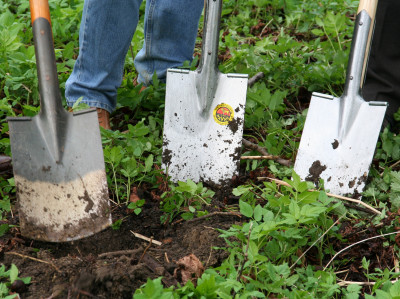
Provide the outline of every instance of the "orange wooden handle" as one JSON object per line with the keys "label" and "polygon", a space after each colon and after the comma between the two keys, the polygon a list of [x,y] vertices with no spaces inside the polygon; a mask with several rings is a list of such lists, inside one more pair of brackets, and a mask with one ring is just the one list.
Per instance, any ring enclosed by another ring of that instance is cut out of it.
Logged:
{"label": "orange wooden handle", "polygon": [[50,24],[51,23],[49,7],[48,0],[29,0],[30,4],[31,18],[32,25],[36,19],[39,18],[44,18],[48,20]]}

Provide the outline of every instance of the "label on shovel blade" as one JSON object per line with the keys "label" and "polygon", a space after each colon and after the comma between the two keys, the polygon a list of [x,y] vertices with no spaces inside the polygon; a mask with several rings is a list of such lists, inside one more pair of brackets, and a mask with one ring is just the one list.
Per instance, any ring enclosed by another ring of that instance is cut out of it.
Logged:
{"label": "label on shovel blade", "polygon": [[227,104],[223,103],[218,105],[217,105],[213,112],[213,115],[214,119],[218,124],[223,125],[228,125],[229,122],[233,120],[234,116],[234,112],[231,106]]}

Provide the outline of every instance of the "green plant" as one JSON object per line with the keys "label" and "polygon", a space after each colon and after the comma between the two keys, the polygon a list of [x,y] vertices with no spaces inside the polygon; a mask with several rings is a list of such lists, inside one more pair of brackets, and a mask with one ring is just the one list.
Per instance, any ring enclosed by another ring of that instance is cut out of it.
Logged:
{"label": "green plant", "polygon": [[145,200],[143,199],[139,200],[138,201],[129,203],[130,204],[126,207],[129,209],[133,210],[136,215],[139,215],[141,213],[142,209],[141,207],[145,204]]}
{"label": "green plant", "polygon": [[20,278],[19,275],[19,271],[17,267],[13,264],[12,264],[9,270],[6,271],[6,267],[3,265],[0,266],[0,294],[1,298],[8,299],[14,299],[16,298],[16,294],[11,294],[10,289],[16,282],[16,281],[20,281],[24,284],[29,284],[31,280],[31,278],[30,277]]}
{"label": "green plant", "polygon": [[[220,233],[226,241],[229,257],[214,269],[208,269],[198,281],[174,288],[164,288],[160,279],[149,280],[145,286],[135,292],[135,298],[252,298],[272,296],[290,298],[360,298],[396,298],[400,284],[390,282],[400,277],[394,268],[373,269],[365,259],[358,271],[362,272],[366,280],[375,283],[370,289],[354,285],[340,286],[333,267],[344,264],[347,260],[337,261],[325,271],[319,270],[341,242],[347,242],[339,233],[338,219],[346,220],[354,227],[393,232],[397,229],[400,204],[400,176],[397,162],[400,158],[400,137],[386,128],[381,134],[363,197],[363,201],[379,209],[383,214],[372,218],[364,212],[349,208],[327,196],[324,191],[309,191],[310,185],[299,180],[290,167],[283,166],[275,161],[249,160],[242,162],[241,174],[248,180],[233,190],[231,198],[239,198],[239,206],[244,222]],[[224,0],[219,48],[219,67],[222,72],[246,73],[250,77],[261,71],[265,77],[248,89],[246,107],[244,137],[262,147],[268,152],[293,162],[307,114],[307,106],[312,91],[338,95],[342,93],[356,10],[359,0],[317,1],[293,0],[252,0],[248,1]],[[166,85],[153,76],[153,85],[140,92],[142,86],[134,83],[138,76],[133,61],[143,44],[145,3],[141,3],[140,21],[125,61],[122,85],[118,90],[118,106],[112,117],[114,131],[101,130],[109,189],[115,202],[132,209],[135,215],[140,214],[147,197],[130,203],[133,188],[155,191],[170,189],[162,195],[161,208],[164,213],[161,219],[163,223],[206,215],[212,208],[214,193],[202,185],[189,181],[171,185],[161,170],[163,115]],[[0,153],[11,156],[8,123],[7,116],[34,116],[40,111],[36,66],[29,11],[29,2],[22,0],[0,0],[0,143]],[[83,0],[50,0],[58,76],[62,95],[79,50],[78,36],[80,17],[83,7]],[[0,177],[0,236],[8,231],[11,208],[15,203],[15,186],[13,178]],[[290,187],[258,182],[252,174],[258,171],[283,179]],[[185,62],[184,67],[194,70],[197,66],[201,39],[198,35],[193,63]],[[397,240],[393,237],[385,242],[398,259]],[[117,230],[125,219],[117,219],[112,227]],[[10,283],[8,276],[2,278],[2,289]],[[246,150],[243,155],[260,155],[255,150]],[[77,101],[74,110],[88,108]],[[8,273],[15,272],[16,267],[12,266]],[[237,204],[228,208],[238,210]],[[313,255],[312,263],[306,253]],[[400,119],[398,112],[394,118]]]}
{"label": "green plant", "polygon": [[128,203],[131,192],[131,188],[134,183],[139,185],[143,182],[147,182],[154,184],[159,173],[157,169],[153,167],[155,163],[160,163],[161,159],[161,145],[159,123],[154,117],[147,118],[148,124],[143,120],[134,125],[127,124],[128,130],[123,133],[116,131],[110,131],[102,130],[105,160],[107,168],[108,182],[114,192],[117,203]]}
{"label": "green plant", "polygon": [[161,195],[162,200],[160,204],[160,208],[164,213],[161,217],[161,222],[163,223],[169,221],[171,223],[178,214],[185,220],[192,219],[195,215],[200,216],[207,214],[206,210],[203,211],[203,207],[210,205],[213,195],[214,197],[215,192],[203,186],[201,182],[197,184],[190,179],[185,182],[178,181],[178,186],[171,185],[169,191],[165,192]]}

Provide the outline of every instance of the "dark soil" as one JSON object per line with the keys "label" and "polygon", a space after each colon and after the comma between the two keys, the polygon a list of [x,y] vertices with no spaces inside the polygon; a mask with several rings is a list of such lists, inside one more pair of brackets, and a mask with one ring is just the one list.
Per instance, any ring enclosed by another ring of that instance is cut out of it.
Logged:
{"label": "dark soil", "polygon": [[[113,213],[113,221],[123,219],[122,225],[116,230],[109,228],[104,231],[85,239],[68,243],[49,243],[35,241],[21,237],[17,228],[12,229],[10,233],[0,239],[1,262],[8,268],[13,262],[20,271],[20,277],[32,276],[32,283],[27,288],[15,286],[22,298],[132,298],[133,292],[149,279],[164,276],[163,283],[167,286],[183,282],[174,272],[177,267],[177,261],[186,256],[193,254],[200,260],[205,268],[219,265],[228,256],[226,251],[213,248],[226,246],[224,240],[220,238],[216,228],[227,229],[241,218],[234,215],[216,215],[209,218],[196,221],[184,221],[166,225],[160,224],[159,202],[149,200],[143,208],[142,213],[138,216],[120,207],[115,207]],[[134,236],[132,231],[163,243],[158,245],[143,240]],[[18,224],[18,218],[15,210],[14,217],[9,221]]]}
{"label": "dark soil", "polygon": [[[219,190],[215,196],[224,200],[212,202],[211,217],[185,221],[174,219],[173,223],[161,224],[160,219],[159,201],[148,192],[140,192],[146,201],[139,216],[120,206],[113,206],[113,221],[122,220],[121,226],[117,229],[109,228],[95,235],[82,240],[66,243],[48,243],[31,240],[20,236],[18,213],[15,209],[0,223],[7,223],[13,228],[0,239],[0,263],[8,268],[14,263],[19,270],[19,277],[31,277],[32,281],[28,286],[17,282],[12,287],[13,291],[19,293],[22,299],[29,298],[132,298],[133,293],[148,280],[163,276],[162,282],[166,287],[184,283],[180,260],[185,257],[196,257],[204,268],[217,267],[229,256],[227,250],[215,249],[227,246],[216,229],[226,229],[245,220],[232,213],[221,213],[226,205],[237,205],[239,199],[226,190]],[[362,282],[367,280],[365,271],[362,267],[363,257],[370,261],[369,273],[377,269],[394,269],[395,245],[386,246],[384,238],[375,238],[351,247],[336,257],[335,261],[341,261],[338,267],[338,279]],[[380,234],[379,227],[358,225],[360,220],[340,222],[339,237],[332,238],[328,241],[335,253],[357,242]],[[329,261],[329,253],[322,260],[315,245],[302,260],[303,266],[310,265],[321,270]],[[246,177],[236,177],[233,184],[243,184],[243,180],[251,180],[260,176],[265,177],[271,176],[267,166],[249,172]],[[400,210],[396,213],[389,213],[383,224],[390,227],[400,214]],[[134,236],[133,232],[151,238],[155,242],[150,242]],[[256,197],[261,206],[266,203],[262,197]],[[365,285],[362,292],[369,293],[369,289]],[[400,239],[396,237],[396,244],[400,245]],[[355,205],[348,208],[361,208]],[[156,241],[163,243],[157,246]],[[363,222],[368,223],[365,218]]]}

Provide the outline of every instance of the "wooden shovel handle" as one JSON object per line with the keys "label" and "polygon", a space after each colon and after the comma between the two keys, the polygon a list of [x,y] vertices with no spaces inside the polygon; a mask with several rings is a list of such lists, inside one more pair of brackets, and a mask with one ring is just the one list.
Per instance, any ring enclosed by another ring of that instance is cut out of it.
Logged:
{"label": "wooden shovel handle", "polygon": [[32,25],[36,19],[40,18],[44,18],[48,20],[51,25],[51,23],[50,14],[48,0],[29,0],[30,4],[31,18]]}
{"label": "wooden shovel handle", "polygon": [[374,20],[376,12],[378,0],[360,0],[358,9],[357,14],[364,10],[368,13],[371,18],[372,19]]}
{"label": "wooden shovel handle", "polygon": [[369,35],[366,49],[365,54],[364,64],[362,72],[361,80],[360,85],[361,89],[363,86],[365,81],[365,77],[367,69],[367,64],[369,57],[370,48],[373,35],[376,12],[377,8],[378,0],[360,0],[358,9],[357,14],[358,15],[361,11],[365,10],[371,18],[372,24]]}

